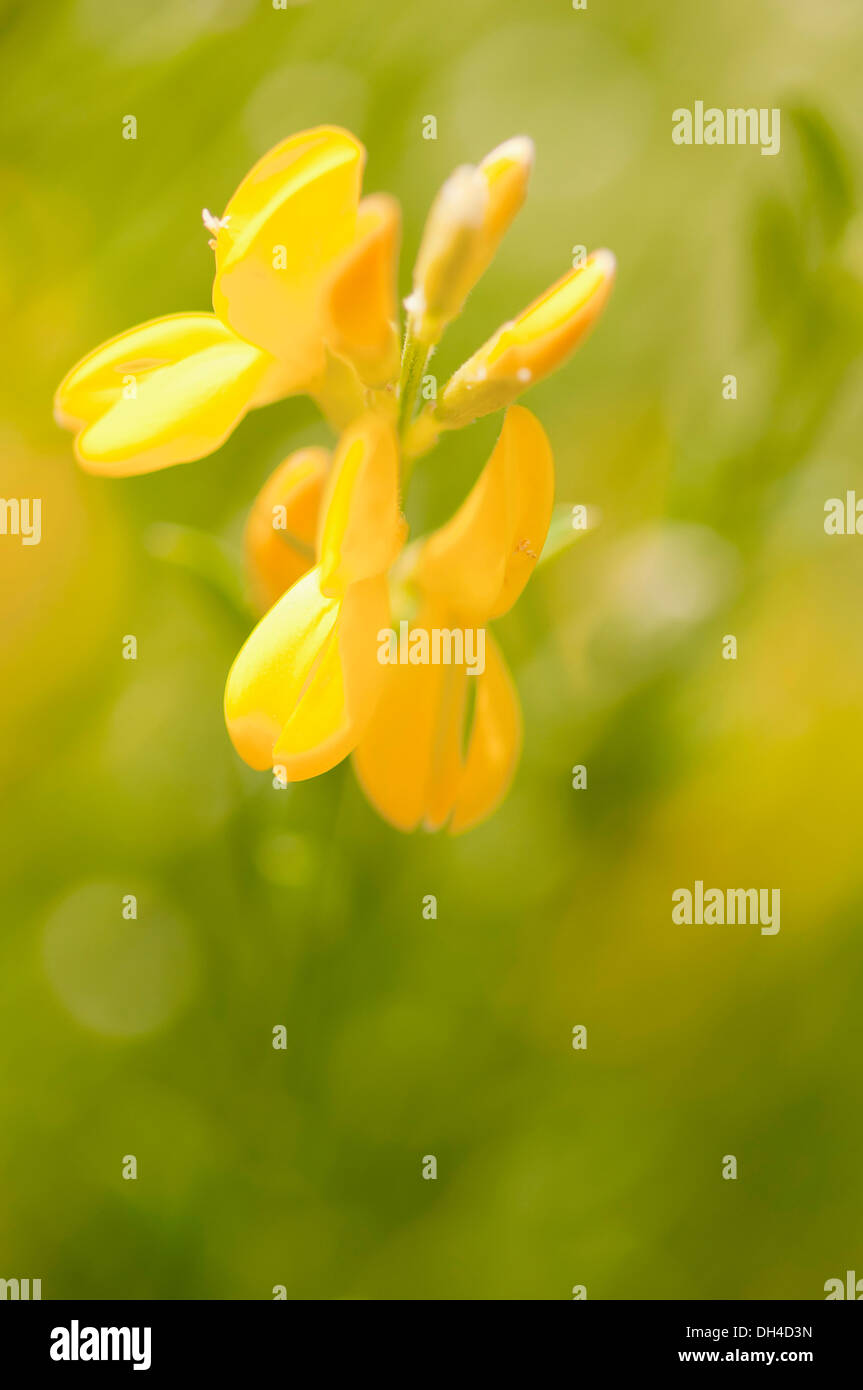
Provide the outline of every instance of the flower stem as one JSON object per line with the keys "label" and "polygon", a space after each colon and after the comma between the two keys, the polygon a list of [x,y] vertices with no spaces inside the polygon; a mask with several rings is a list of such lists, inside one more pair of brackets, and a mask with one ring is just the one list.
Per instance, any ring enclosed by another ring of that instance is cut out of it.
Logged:
{"label": "flower stem", "polygon": [[406,333],[402,357],[402,366],[398,397],[399,401],[398,425],[400,436],[403,438],[412,421],[419,391],[421,387],[424,370],[430,353],[430,345],[423,342],[415,336],[409,323]]}

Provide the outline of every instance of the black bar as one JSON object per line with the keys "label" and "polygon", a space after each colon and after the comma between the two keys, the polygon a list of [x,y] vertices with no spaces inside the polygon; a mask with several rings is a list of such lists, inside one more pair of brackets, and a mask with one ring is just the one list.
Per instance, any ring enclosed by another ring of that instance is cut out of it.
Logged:
{"label": "black bar", "polygon": [[439,1365],[441,1377],[451,1377],[455,1367],[481,1367],[484,1379],[497,1361],[511,1373],[520,1354],[532,1365],[531,1382],[558,1379],[551,1367],[561,1358],[574,1375],[621,1371],[659,1371],[759,1365],[766,1369],[800,1366],[822,1377],[827,1372],[860,1373],[861,1314],[834,1301],[599,1302],[575,1301],[557,1309],[522,1303],[519,1309],[475,1300],[422,1312],[414,1304],[402,1303],[395,1319],[390,1308],[337,1300],[332,1303],[65,1301],[0,1303],[0,1342],[2,1365],[59,1377],[133,1374],[136,1362],[141,1366],[136,1381],[186,1370],[221,1378],[267,1366],[280,1367],[292,1379],[308,1380],[312,1360],[313,1378],[343,1361],[347,1370],[357,1376],[400,1367],[400,1380],[426,1379]]}

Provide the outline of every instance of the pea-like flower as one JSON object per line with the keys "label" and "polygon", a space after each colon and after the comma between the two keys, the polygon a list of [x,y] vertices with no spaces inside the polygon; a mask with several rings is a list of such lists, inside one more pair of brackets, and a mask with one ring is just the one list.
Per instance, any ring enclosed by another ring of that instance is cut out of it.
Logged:
{"label": "pea-like flower", "polygon": [[200,458],[220,447],[249,409],[301,391],[315,396],[340,424],[365,408],[363,387],[383,385],[398,368],[395,275],[400,220],[395,200],[379,196],[359,201],[365,151],[352,135],[336,128],[321,128],[290,137],[265,155],[240,184],[220,219],[204,211],[215,254],[213,313],[185,313],[154,320],[119,335],[89,354],[69,372],[55,395],[57,422],[75,431],[75,450],[79,463],[90,472],[120,475],[144,473]]}
{"label": "pea-like flower", "polygon": [[[350,132],[323,126],[285,139],[253,166],[219,217],[205,209],[202,217],[214,255],[213,313],[174,314],[131,329],[93,351],[68,373],[55,395],[55,418],[75,434],[75,457],[90,472],[129,476],[196,460],[220,447],[249,411],[298,392],[311,395],[340,436],[335,447],[307,446],[284,459],[252,502],[243,538],[249,594],[260,618],[230,669],[224,700],[227,731],[239,755],[254,769],[277,769],[283,781],[301,781],[325,772],[350,755],[369,801],[396,828],[464,831],[488,816],[505,796],[517,766],[523,725],[515,685],[488,624],[511,609],[541,556],[552,516],[554,484],[551,446],[538,420],[515,401],[526,389],[565,362],[606,306],[616,268],[610,251],[595,252],[495,333],[418,413],[424,371],[448,324],[461,312],[526,196],[534,151],[524,135],[508,140],[476,165],[460,166],[433,202],[420,245],[400,344],[396,290],[401,214],[389,194],[360,195],[365,150]],[[500,408],[506,411],[500,438],[475,484],[447,524],[408,546],[402,504],[414,464],[442,435]]]}
{"label": "pea-like flower", "polygon": [[376,633],[390,622],[387,574],[403,545],[407,529],[399,508],[399,456],[393,424],[370,413],[344,432],[333,462],[320,515],[316,565],[285,593],[258,624],[239,653],[229,675],[225,695],[225,715],[229,734],[242,758],[254,768],[280,767],[286,780],[302,780],[328,770],[352,751],[373,713],[385,674],[376,657]]}
{"label": "pea-like flower", "polygon": [[[410,578],[421,599],[417,617],[407,624],[407,662],[387,666],[387,680],[370,723],[353,758],[362,787],[378,812],[399,829],[440,829],[445,823],[454,834],[467,829],[489,815],[504,797],[516,769],[521,741],[521,716],[516,690],[499,647],[484,626],[511,609],[529,579],[546,540],[554,499],[554,473],[551,446],[535,415],[518,405],[508,410],[498,443],[469,495],[448,523],[420,544]],[[472,677],[469,666],[410,659],[431,649],[436,634],[460,635],[462,642],[475,633],[473,648],[483,650],[482,670]]]}

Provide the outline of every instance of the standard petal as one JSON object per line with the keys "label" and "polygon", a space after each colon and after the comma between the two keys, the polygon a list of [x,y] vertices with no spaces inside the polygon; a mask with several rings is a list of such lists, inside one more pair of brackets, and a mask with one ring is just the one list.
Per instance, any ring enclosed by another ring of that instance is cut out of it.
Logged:
{"label": "standard petal", "polygon": [[76,458],[88,471],[117,476],[149,472],[202,457],[218,449],[249,409],[269,368],[269,359],[255,348],[234,338],[229,342],[203,349],[174,363],[149,372],[135,382],[132,394],[122,396],[78,436],[75,445]]}
{"label": "standard petal", "polygon": [[289,137],[263,157],[245,178],[227,206],[223,226],[216,234],[216,271],[213,293],[214,310],[235,332],[280,359],[285,389],[300,389],[323,368],[323,291],[334,262],[354,238],[365,150],[350,133],[336,128],[322,127]]}
{"label": "standard petal", "polygon": [[448,829],[453,835],[468,830],[492,814],[508,791],[518,763],[522,738],[522,722],[517,692],[500,650],[490,633],[486,633],[485,670],[477,679],[476,701],[466,760],[455,799]]}
{"label": "standard petal", "polygon": [[261,611],[265,611],[315,563],[315,546],[319,516],[330,458],[328,451],[320,448],[307,448],[296,451],[283,461],[266,482],[252,505],[244,532],[244,552],[254,598]]}
{"label": "standard petal", "polygon": [[404,542],[407,528],[399,508],[399,453],[396,433],[392,423],[380,416],[369,414],[352,424],[342,435],[335,455],[322,509],[318,548],[322,591],[329,594],[344,592],[348,585],[384,572],[392,565]]}
{"label": "standard petal", "polygon": [[325,301],[325,336],[334,352],[350,361],[366,385],[382,388],[398,377],[400,362],[399,338],[395,324],[397,313],[396,279],[400,232],[400,213],[397,201],[386,195],[372,195],[360,203],[355,240],[341,256],[332,273]]}
{"label": "standard petal", "polygon": [[503,429],[490,458],[465,502],[445,526],[431,535],[421,548],[413,578],[425,593],[444,603],[450,610],[480,624],[509,610],[527,582],[545,541],[553,505],[554,479],[552,451],[544,429],[530,411],[513,406],[506,414]]}

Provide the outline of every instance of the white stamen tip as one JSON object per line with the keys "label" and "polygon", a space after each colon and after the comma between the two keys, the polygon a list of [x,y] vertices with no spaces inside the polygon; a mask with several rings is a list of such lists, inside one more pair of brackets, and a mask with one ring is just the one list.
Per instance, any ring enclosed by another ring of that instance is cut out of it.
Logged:
{"label": "white stamen tip", "polygon": [[222,229],[227,227],[230,221],[230,215],[220,219],[212,214],[206,207],[202,211],[202,221],[206,229],[211,233],[216,234]]}

